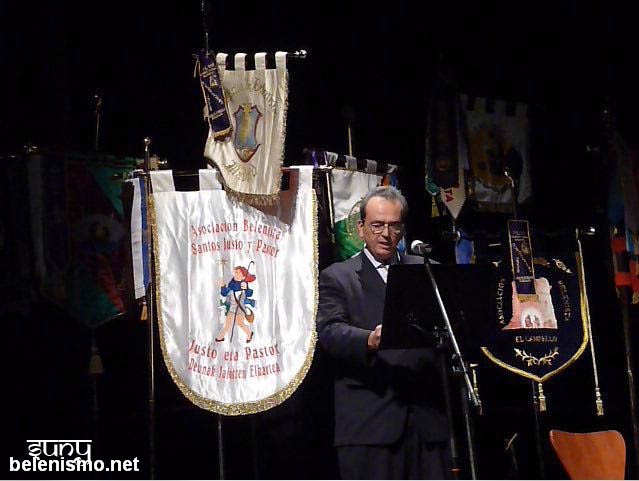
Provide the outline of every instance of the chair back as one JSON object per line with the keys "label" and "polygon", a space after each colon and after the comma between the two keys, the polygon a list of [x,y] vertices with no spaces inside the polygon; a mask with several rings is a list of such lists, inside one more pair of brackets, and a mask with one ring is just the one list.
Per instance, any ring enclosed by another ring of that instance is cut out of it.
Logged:
{"label": "chair back", "polygon": [[571,479],[599,479],[603,480],[624,479],[625,473],[626,449],[625,443],[621,434],[615,430],[586,433],[574,433],[555,430],[550,430],[550,441],[561,463]]}

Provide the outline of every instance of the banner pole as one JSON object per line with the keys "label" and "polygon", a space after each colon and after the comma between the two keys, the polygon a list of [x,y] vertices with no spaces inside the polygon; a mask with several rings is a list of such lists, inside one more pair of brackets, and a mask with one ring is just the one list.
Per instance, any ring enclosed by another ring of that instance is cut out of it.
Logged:
{"label": "banner pole", "polygon": [[251,439],[252,450],[253,464],[253,469],[254,479],[261,479],[260,474],[259,465],[260,467],[259,458],[258,433],[257,424],[257,419],[255,415],[250,417]]}
{"label": "banner pole", "polygon": [[145,149],[144,170],[147,175],[144,176],[143,182],[145,182],[145,201],[147,208],[147,228],[149,231],[147,237],[147,241],[149,256],[149,282],[146,293],[146,298],[148,322],[148,367],[149,371],[148,398],[148,440],[149,462],[149,479],[155,479],[156,447],[155,387],[154,357],[154,315],[155,311],[154,306],[154,300],[155,277],[153,243],[151,228],[151,218],[149,206],[150,192],[152,187],[149,176],[150,168],[150,148],[151,140],[147,136],[144,140]]}
{"label": "banner pole", "polygon": [[93,433],[93,438],[95,443],[95,447],[98,453],[100,448],[100,415],[99,392],[99,386],[98,379],[103,373],[103,367],[102,360],[100,356],[96,340],[96,328],[91,328],[91,355],[89,365],[89,375],[91,376],[92,396],[92,411]]}
{"label": "banner pole", "polygon": [[224,451],[223,444],[223,430],[222,415],[217,413],[217,430],[218,452],[218,468],[219,480],[225,480]]}
{"label": "banner pole", "polygon": [[504,174],[507,178],[509,182],[508,186],[510,190],[511,196],[511,203],[513,211],[513,219],[518,221],[518,212],[517,195],[516,180],[511,174],[510,170],[508,168],[504,170]]}
{"label": "banner pole", "polygon": [[201,0],[201,7],[202,25],[204,36],[204,45],[205,51],[208,55],[209,49],[209,32],[208,19],[208,15],[210,11],[210,2],[206,0]]}
{"label": "banner pole", "polygon": [[[631,336],[630,315],[630,304],[631,288],[624,286],[615,286],[619,300],[622,318],[622,324],[624,343],[624,358],[629,392],[628,397],[632,428],[632,434],[634,451],[635,471],[635,477],[639,476],[639,423],[637,413],[637,389],[633,371],[633,360]],[[606,137],[606,148],[615,150],[620,149],[627,150],[625,143],[618,130],[616,130],[614,116],[610,105],[605,105],[602,114],[602,118],[604,126],[603,130]],[[609,239],[612,243],[615,228],[611,226]],[[612,251],[614,270],[616,271],[615,259],[616,253]],[[611,100],[608,98],[606,102],[608,104]],[[617,162],[621,160],[620,156]],[[620,187],[618,183],[617,188]]]}
{"label": "banner pole", "polygon": [[99,151],[100,123],[101,114],[102,108],[102,95],[99,90],[95,92],[93,97],[95,109],[95,124],[94,147],[94,151],[97,152]]}
{"label": "banner pole", "polygon": [[534,429],[537,459],[538,457],[539,475],[540,479],[546,479],[546,469],[543,451],[541,433],[541,404],[539,398],[538,389],[535,381],[531,380],[531,385],[533,397],[534,417]]}
{"label": "banner pole", "polygon": [[[544,456],[543,443],[541,435],[541,415],[545,408],[545,401],[540,397],[544,395],[537,390],[541,388],[541,383],[537,386],[535,381],[531,379],[531,386],[533,398],[534,418],[534,431],[537,457],[538,461],[540,479],[546,479],[546,469]],[[511,195],[511,201],[513,212],[512,220],[519,220],[518,213],[517,190],[516,176],[513,171],[512,166],[507,165],[503,173],[508,180],[508,184]]]}
{"label": "banner pole", "polygon": [[[632,433],[635,462],[635,478],[639,473],[639,425],[637,413],[637,402],[636,385],[633,372],[633,361],[631,341],[629,303],[630,291],[630,287],[618,287],[619,298],[621,306],[625,352],[624,357],[629,393],[629,404],[632,427]],[[634,478],[630,475],[630,479]]]}
{"label": "banner pole", "polygon": [[326,185],[328,200],[327,202],[329,215],[329,226],[331,237],[331,241],[334,245],[335,241],[335,219],[333,201],[333,192],[332,177],[332,173],[330,169],[325,170],[326,181]]}

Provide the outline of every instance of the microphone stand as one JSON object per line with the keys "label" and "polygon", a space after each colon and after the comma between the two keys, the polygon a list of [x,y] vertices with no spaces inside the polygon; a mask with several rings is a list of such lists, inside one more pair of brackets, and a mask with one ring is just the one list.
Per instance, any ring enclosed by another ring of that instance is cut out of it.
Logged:
{"label": "microphone stand", "polygon": [[[539,398],[539,392],[535,381],[531,380],[531,387],[533,396],[534,414],[534,428],[536,451],[539,468],[539,475],[541,479],[546,479],[546,467],[544,457],[544,450],[542,446],[541,421],[541,412]],[[517,198],[518,194],[517,183],[517,174],[507,165],[504,170],[504,176],[508,179],[513,212],[513,219],[519,219],[518,212],[518,205]]]}
{"label": "microphone stand", "polygon": [[[442,317],[445,323],[445,335],[449,338],[454,351],[452,359],[458,363],[452,368],[452,372],[463,377],[464,382],[461,386],[462,406],[469,456],[469,461],[471,472],[471,479],[477,479],[475,452],[470,415],[468,408],[469,400],[477,411],[481,412],[481,402],[473,389],[468,370],[452,327],[434,275],[432,271],[429,258],[424,255],[424,264],[426,271],[434,290]],[[442,376],[446,406],[451,437],[451,456],[453,460],[452,474],[456,479],[460,470],[457,465],[458,459],[457,447],[454,435],[454,428],[452,424],[452,410],[448,388],[447,371],[445,362],[442,358]],[[440,346],[442,341],[443,335],[440,339]]]}

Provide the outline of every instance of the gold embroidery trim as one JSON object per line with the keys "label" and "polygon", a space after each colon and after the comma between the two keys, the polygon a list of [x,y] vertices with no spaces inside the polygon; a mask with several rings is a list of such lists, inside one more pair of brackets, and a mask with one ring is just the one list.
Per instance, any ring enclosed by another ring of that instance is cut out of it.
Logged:
{"label": "gold embroidery trim", "polygon": [[527,363],[527,366],[538,365],[552,365],[553,359],[559,355],[559,349],[556,347],[546,355],[538,358],[529,354],[524,350],[514,348],[517,357],[521,357],[523,361]]}

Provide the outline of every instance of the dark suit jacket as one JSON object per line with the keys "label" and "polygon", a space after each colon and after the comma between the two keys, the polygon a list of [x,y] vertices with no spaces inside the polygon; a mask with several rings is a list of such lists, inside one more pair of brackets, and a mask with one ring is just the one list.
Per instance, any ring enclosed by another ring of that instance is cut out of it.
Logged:
{"label": "dark suit jacket", "polygon": [[[434,362],[434,352],[428,349],[369,352],[367,346],[368,335],[383,319],[386,285],[363,251],[358,256],[330,266],[321,273],[318,314],[317,318],[319,341],[336,363],[335,395],[335,445],[385,445],[397,441],[404,432],[408,410],[413,409],[418,427],[426,439],[435,442],[444,441],[448,438],[439,375]],[[400,256],[403,263],[422,263],[422,258],[413,256]]]}

